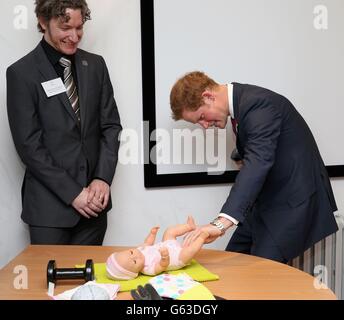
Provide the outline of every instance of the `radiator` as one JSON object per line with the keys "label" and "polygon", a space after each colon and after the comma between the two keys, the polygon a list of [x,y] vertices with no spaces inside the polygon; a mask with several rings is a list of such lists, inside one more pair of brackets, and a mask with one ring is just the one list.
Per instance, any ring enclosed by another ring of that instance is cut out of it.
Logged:
{"label": "radiator", "polygon": [[335,293],[338,299],[344,300],[344,257],[343,253],[344,247],[344,216],[337,214],[336,219],[339,230],[335,233],[320,241],[306,251],[301,255],[290,262],[291,265],[310,274],[321,281],[318,283],[323,283]]}

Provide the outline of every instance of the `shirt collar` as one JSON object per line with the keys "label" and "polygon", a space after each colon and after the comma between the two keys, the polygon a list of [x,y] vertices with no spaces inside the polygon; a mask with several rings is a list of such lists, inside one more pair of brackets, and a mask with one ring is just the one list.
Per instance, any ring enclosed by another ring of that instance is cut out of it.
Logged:
{"label": "shirt collar", "polygon": [[54,65],[58,64],[61,57],[64,57],[72,61],[73,64],[74,60],[74,55],[70,56],[65,55],[58,51],[47,42],[43,37],[41,41],[41,44],[50,62]]}
{"label": "shirt collar", "polygon": [[235,119],[233,104],[233,85],[234,84],[230,83],[228,85],[227,83],[228,97],[229,111],[231,118]]}

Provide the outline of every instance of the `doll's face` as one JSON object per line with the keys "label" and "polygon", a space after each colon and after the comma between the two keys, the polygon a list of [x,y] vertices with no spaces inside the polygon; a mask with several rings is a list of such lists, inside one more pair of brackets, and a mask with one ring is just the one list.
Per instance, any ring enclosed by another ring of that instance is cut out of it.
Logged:
{"label": "doll's face", "polygon": [[120,266],[129,271],[136,273],[140,272],[143,269],[145,260],[143,254],[137,249],[135,248],[133,249],[126,250],[119,252],[116,253],[116,259]]}

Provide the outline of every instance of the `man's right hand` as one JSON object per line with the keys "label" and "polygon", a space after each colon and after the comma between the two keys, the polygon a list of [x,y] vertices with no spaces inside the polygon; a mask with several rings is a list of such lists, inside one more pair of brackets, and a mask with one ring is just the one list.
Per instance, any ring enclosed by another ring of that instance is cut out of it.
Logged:
{"label": "man's right hand", "polygon": [[101,209],[96,206],[92,203],[88,203],[87,199],[88,199],[89,192],[88,188],[83,188],[82,192],[73,200],[72,205],[81,215],[88,219],[92,217],[98,217],[98,213],[102,211]]}

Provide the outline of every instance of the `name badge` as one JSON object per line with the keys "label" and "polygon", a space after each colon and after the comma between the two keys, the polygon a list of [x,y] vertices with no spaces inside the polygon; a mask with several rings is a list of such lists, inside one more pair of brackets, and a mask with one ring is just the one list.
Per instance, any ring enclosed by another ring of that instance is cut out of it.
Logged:
{"label": "name badge", "polygon": [[65,92],[66,92],[66,89],[63,82],[62,83],[62,79],[60,77],[55,79],[41,83],[42,86],[48,98],[49,97]]}

